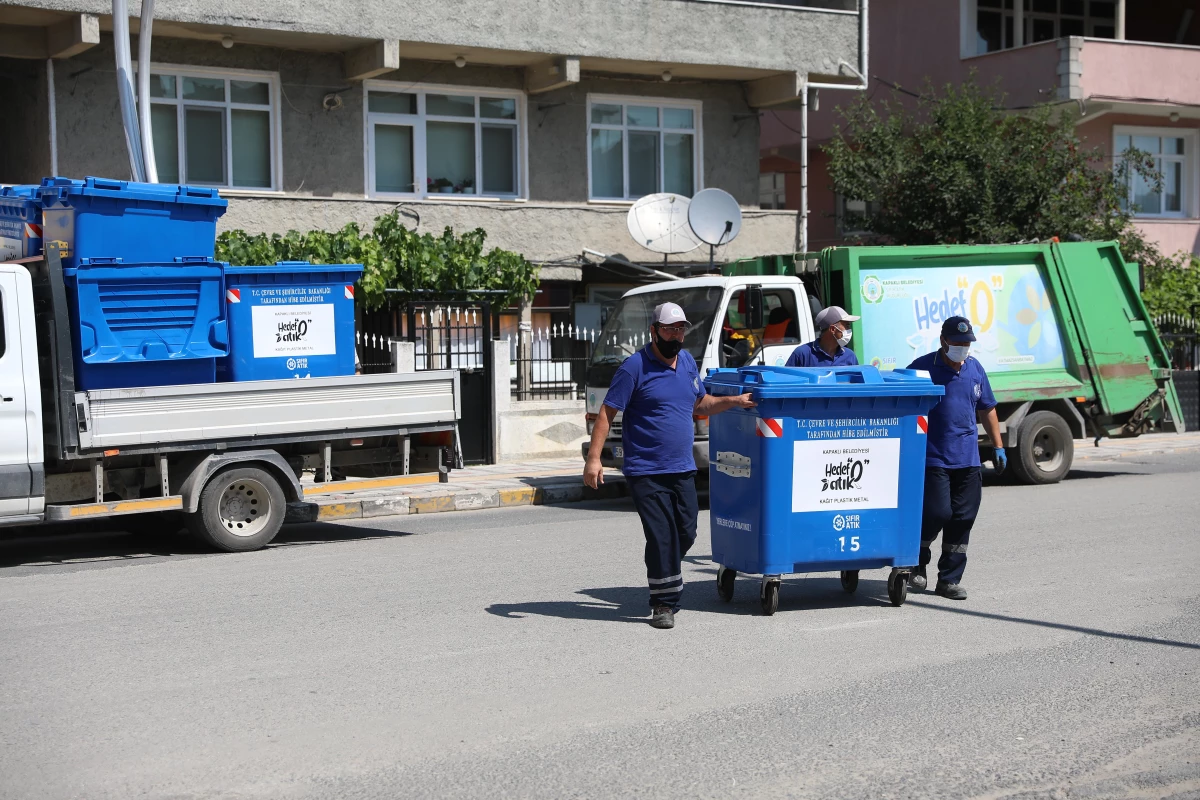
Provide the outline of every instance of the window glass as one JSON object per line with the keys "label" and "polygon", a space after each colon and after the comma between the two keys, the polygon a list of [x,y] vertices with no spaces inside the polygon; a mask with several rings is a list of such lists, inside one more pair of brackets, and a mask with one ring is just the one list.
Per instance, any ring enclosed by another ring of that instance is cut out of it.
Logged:
{"label": "window glass", "polygon": [[1084,0],[1061,0],[1061,13],[1065,15],[1071,15],[1081,17],[1085,16],[1085,4]]}
{"label": "window glass", "polygon": [[190,107],[185,109],[186,174],[185,178],[186,182],[220,184],[225,184],[224,136],[225,132],[224,110],[219,108],[200,108]]}
{"label": "window glass", "polygon": [[626,118],[628,126],[647,127],[658,127],[659,108],[655,107],[627,106]]}
{"label": "window glass", "polygon": [[230,94],[232,102],[247,104],[268,105],[270,101],[269,84],[261,82],[240,80],[230,80]]}
{"label": "window glass", "polygon": [[1140,174],[1135,173],[1132,177],[1133,183],[1133,202],[1138,213],[1155,214],[1161,213],[1161,206],[1159,193],[1155,192],[1152,183]]}
{"label": "window glass", "polygon": [[150,84],[150,96],[154,98],[167,98],[172,99],[176,98],[176,80],[174,76],[156,75],[152,74]]}
{"label": "window glass", "polygon": [[1090,14],[1094,17],[1110,20],[1114,19],[1115,7],[1115,3],[1110,0],[1090,0],[1089,7]]}
{"label": "window glass", "polygon": [[1074,19],[1064,18],[1060,20],[1060,34],[1062,37],[1073,36],[1085,36],[1084,23],[1083,19]]}
{"label": "window glass", "polygon": [[163,183],[179,183],[178,124],[177,107],[173,105],[151,104],[151,127],[153,135],[153,146],[158,180]]}
{"label": "window glass", "polygon": [[663,108],[663,127],[675,129],[692,129],[694,126],[694,113],[691,109]]}
{"label": "window glass", "polygon": [[468,179],[473,187],[475,182],[475,129],[473,124],[450,122],[428,122],[426,128],[427,176],[435,182],[443,184],[439,191],[449,193],[443,190],[465,185]]}
{"label": "window glass", "polygon": [[1032,33],[1031,42],[1034,43],[1051,40],[1056,38],[1055,29],[1055,21],[1051,19],[1040,19],[1036,18],[1032,20]]}
{"label": "window glass", "polygon": [[1138,150],[1151,154],[1157,155],[1160,151],[1160,140],[1158,137],[1146,136],[1133,136],[1133,147]]}
{"label": "window glass", "polygon": [[591,121],[595,124],[621,125],[622,121],[622,108],[620,105],[600,104],[595,104],[592,106]]}
{"label": "window glass", "polygon": [[1002,46],[1001,33],[1001,15],[997,13],[992,13],[980,11],[977,16],[977,53],[982,54],[1000,50]]}
{"label": "window glass", "polygon": [[622,132],[616,130],[596,129],[591,132],[592,192],[594,196],[605,198],[624,198],[624,193]]}
{"label": "window glass", "polygon": [[271,188],[271,142],[270,117],[267,111],[232,109],[231,114],[231,131],[234,144],[232,151],[232,182],[235,187],[256,188]]}
{"label": "window glass", "polygon": [[1119,154],[1124,153],[1131,148],[1131,137],[1128,135],[1118,135],[1116,138],[1116,150]]}
{"label": "window glass", "polygon": [[409,114],[417,114],[416,94],[370,91],[368,95],[368,111],[380,113]]}
{"label": "window glass", "polygon": [[473,96],[426,94],[426,113],[431,116],[454,116],[475,117],[475,100]]}
{"label": "window glass", "polygon": [[415,190],[414,181],[413,132],[411,126],[376,125],[374,146],[375,178],[375,188],[376,192],[395,193],[411,193]]}
{"label": "window glass", "polygon": [[1163,147],[1163,153],[1171,155],[1184,155],[1184,139],[1180,137],[1165,137],[1162,139]]}
{"label": "window glass", "polygon": [[1162,170],[1163,178],[1163,212],[1168,213],[1178,213],[1182,211],[1183,163],[1179,161],[1163,162]]}
{"label": "window glass", "polygon": [[512,98],[494,98],[480,97],[480,116],[486,118],[516,120],[516,100]]}
{"label": "window glass", "polygon": [[694,176],[694,151],[692,134],[664,133],[664,191],[690,197],[695,193]]}
{"label": "window glass", "polygon": [[658,132],[629,131],[629,195],[631,199],[659,192],[659,136]]}
{"label": "window glass", "polygon": [[516,170],[517,166],[517,130],[515,126],[485,125],[481,127],[482,145],[483,181],[483,193],[508,194],[515,194],[517,190]]}
{"label": "window glass", "polygon": [[183,99],[204,101],[225,102],[225,81],[221,78],[207,78],[183,77]]}

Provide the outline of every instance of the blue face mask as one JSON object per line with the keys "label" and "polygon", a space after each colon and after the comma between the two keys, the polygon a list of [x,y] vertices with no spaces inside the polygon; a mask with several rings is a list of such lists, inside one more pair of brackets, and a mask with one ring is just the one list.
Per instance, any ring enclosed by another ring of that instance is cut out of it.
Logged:
{"label": "blue face mask", "polygon": [[970,345],[947,345],[946,355],[949,360],[955,363],[964,363],[968,356],[970,349]]}

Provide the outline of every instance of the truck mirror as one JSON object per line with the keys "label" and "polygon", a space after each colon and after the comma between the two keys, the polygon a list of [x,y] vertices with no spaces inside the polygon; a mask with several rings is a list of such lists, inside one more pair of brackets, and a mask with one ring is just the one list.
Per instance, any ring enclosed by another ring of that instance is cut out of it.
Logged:
{"label": "truck mirror", "polygon": [[761,286],[749,286],[746,291],[746,317],[747,327],[751,329],[759,329],[764,327],[764,308],[765,302]]}

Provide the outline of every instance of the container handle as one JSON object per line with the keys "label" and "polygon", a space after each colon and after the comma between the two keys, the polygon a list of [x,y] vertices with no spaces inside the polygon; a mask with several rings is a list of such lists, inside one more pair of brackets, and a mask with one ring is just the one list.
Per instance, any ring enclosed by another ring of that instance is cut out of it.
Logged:
{"label": "container handle", "polygon": [[119,257],[86,257],[80,259],[80,266],[96,266],[119,265],[123,263],[123,259]]}
{"label": "container handle", "polygon": [[120,181],[112,179],[100,178],[92,178],[92,186],[97,189],[101,190],[116,191],[120,191],[122,187]]}
{"label": "container handle", "polygon": [[196,263],[207,264],[213,260],[206,256],[178,256],[173,260],[177,263]]}

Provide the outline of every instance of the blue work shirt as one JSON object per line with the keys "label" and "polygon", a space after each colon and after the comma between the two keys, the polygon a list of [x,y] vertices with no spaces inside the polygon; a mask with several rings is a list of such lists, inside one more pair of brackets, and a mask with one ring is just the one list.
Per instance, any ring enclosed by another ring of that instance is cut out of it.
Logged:
{"label": "blue work shirt", "polygon": [[981,466],[978,446],[977,411],[991,409],[997,405],[984,368],[975,358],[969,356],[958,372],[946,365],[939,351],[916,358],[907,368],[927,371],[933,383],[945,387],[945,397],[929,412],[926,466],[955,469]]}
{"label": "blue work shirt", "polygon": [[829,355],[820,347],[817,340],[797,347],[790,356],[785,365],[789,367],[853,366],[859,363],[853,350],[843,347],[836,356]]}
{"label": "blue work shirt", "polygon": [[688,472],[696,469],[693,453],[695,404],[707,394],[696,363],[689,351],[681,350],[674,369],[659,360],[648,345],[624,360],[614,375],[603,404],[622,412],[623,473],[628,476]]}

